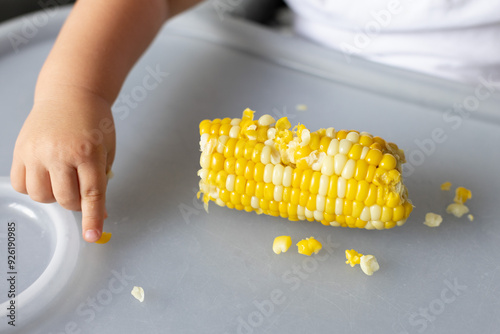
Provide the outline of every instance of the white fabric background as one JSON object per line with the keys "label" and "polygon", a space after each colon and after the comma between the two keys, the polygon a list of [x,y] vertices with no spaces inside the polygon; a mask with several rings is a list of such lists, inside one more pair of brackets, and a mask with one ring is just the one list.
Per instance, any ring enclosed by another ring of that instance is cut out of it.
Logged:
{"label": "white fabric background", "polygon": [[363,1],[345,0],[286,0],[295,13],[294,26],[297,33],[319,43],[342,51],[348,63],[354,54],[375,61],[470,84],[478,83],[480,77],[500,76],[500,0],[367,0]]}

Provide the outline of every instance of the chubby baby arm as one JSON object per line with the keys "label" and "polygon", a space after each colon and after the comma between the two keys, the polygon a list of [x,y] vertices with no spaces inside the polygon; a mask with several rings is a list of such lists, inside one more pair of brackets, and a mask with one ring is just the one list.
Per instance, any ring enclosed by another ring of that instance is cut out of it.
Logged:
{"label": "chubby baby arm", "polygon": [[107,183],[106,175],[112,165],[115,153],[115,133],[111,108],[129,71],[153,39],[165,20],[199,1],[164,0],[129,1],[115,0],[78,0],[64,25],[39,75],[35,92],[34,105],[21,130],[15,145],[11,174],[11,183],[15,190],[29,195],[33,200],[46,203],[56,201],[69,210],[82,210],[82,228],[84,240],[94,242],[100,238],[104,221],[106,217],[105,198]]}

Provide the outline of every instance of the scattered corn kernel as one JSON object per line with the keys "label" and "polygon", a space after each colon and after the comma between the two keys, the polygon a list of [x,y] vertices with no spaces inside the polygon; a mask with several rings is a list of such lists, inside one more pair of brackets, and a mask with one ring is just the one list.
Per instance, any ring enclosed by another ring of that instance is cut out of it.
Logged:
{"label": "scattered corn kernel", "polygon": [[296,110],[299,111],[307,111],[308,107],[307,105],[303,104],[299,104],[296,106]]}
{"label": "scattered corn kernel", "polygon": [[471,214],[470,214],[467,216],[469,220],[470,221],[472,222],[474,220],[474,216]]}
{"label": "scattered corn kernel", "polygon": [[450,182],[446,182],[442,184],[441,185],[441,190],[445,191],[449,191],[452,185],[452,183]]}
{"label": "scattered corn kernel", "polygon": [[313,238],[315,237],[311,237],[302,240],[297,243],[298,248],[298,252],[301,254],[309,256],[313,254],[311,253],[317,254],[322,248],[322,244],[317,240]]}
{"label": "scattered corn kernel", "polygon": [[364,255],[359,253],[353,249],[349,250],[347,250],[345,251],[346,259],[346,264],[350,264],[353,268],[355,265],[360,263],[360,259]]}
{"label": "scattered corn kernel", "polygon": [[454,200],[455,203],[463,204],[469,199],[472,197],[471,191],[469,189],[462,187],[457,187]]}
{"label": "scattered corn kernel", "polygon": [[379,266],[377,259],[372,255],[363,255],[360,260],[360,266],[362,270],[365,274],[369,276],[373,275],[374,272],[378,271],[380,267]]}
{"label": "scattered corn kernel", "polygon": [[424,224],[430,227],[437,227],[442,223],[443,219],[441,215],[430,212],[426,214]]}
{"label": "scattered corn kernel", "polygon": [[142,287],[134,286],[131,292],[131,295],[142,303],[144,301],[144,297],[145,297],[144,291]]}
{"label": "scattered corn kernel", "polygon": [[279,236],[274,239],[273,245],[273,249],[274,253],[279,254],[282,252],[286,252],[292,244],[292,241],[290,236]]}
{"label": "scattered corn kernel", "polygon": [[106,232],[102,232],[102,234],[99,240],[98,240],[94,243],[100,244],[104,244],[110,241],[112,234],[113,233]]}
{"label": "scattered corn kernel", "polygon": [[449,205],[446,210],[447,213],[452,214],[459,218],[463,216],[465,214],[469,212],[469,208],[463,204],[459,203],[453,203]]}

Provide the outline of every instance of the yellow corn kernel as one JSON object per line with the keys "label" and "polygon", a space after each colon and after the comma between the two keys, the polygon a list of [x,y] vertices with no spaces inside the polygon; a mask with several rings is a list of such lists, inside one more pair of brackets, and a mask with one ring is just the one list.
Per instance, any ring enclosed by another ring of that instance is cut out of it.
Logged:
{"label": "yellow corn kernel", "polygon": [[371,149],[368,153],[365,159],[371,165],[378,165],[382,159],[383,155],[383,153],[378,149]]}
{"label": "yellow corn kernel", "polygon": [[440,189],[441,187],[441,190],[445,191],[449,191],[452,185],[452,183],[450,182],[446,182],[442,184],[441,183]]}
{"label": "yellow corn kernel", "polygon": [[385,154],[384,154],[380,162],[380,167],[381,167],[387,170],[390,170],[396,167],[397,163],[396,158],[391,154],[387,153]]}
{"label": "yellow corn kernel", "polygon": [[286,252],[292,244],[292,241],[290,236],[279,236],[274,239],[273,246],[273,251],[274,253],[279,254],[283,252]]}
{"label": "yellow corn kernel", "polygon": [[367,162],[364,160],[357,160],[354,174],[354,178],[359,181],[361,180],[365,180],[367,176],[369,166]]}
{"label": "yellow corn kernel", "polygon": [[366,175],[365,180],[370,183],[373,181],[377,168],[375,165],[369,165],[367,171]]}
{"label": "yellow corn kernel", "polygon": [[400,204],[401,200],[400,199],[400,195],[395,192],[390,192],[387,198],[387,199],[386,203],[388,207],[393,208]]}
{"label": "yellow corn kernel", "polygon": [[329,146],[332,139],[326,136],[323,136],[321,139],[319,149],[322,152],[326,153],[327,151]]}
{"label": "yellow corn kernel", "polygon": [[360,159],[363,147],[361,144],[356,144],[352,146],[348,154],[349,159],[358,160]]}
{"label": "yellow corn kernel", "polygon": [[359,139],[359,142],[361,145],[369,147],[373,142],[373,138],[371,136],[367,135],[361,135]]}
{"label": "yellow corn kernel", "polygon": [[313,254],[311,253],[317,254],[322,248],[322,244],[317,240],[313,237],[312,237],[301,240],[297,243],[298,251],[301,254],[309,256]]}
{"label": "yellow corn kernel", "polygon": [[455,196],[454,201],[456,203],[464,204],[466,201],[472,197],[472,194],[470,190],[466,188],[462,187],[457,187]]}
{"label": "yellow corn kernel", "polygon": [[346,199],[351,200],[351,201],[355,199],[358,191],[358,182],[354,179],[352,178],[347,181],[346,198]]}
{"label": "yellow corn kernel", "polygon": [[339,140],[339,141],[346,138],[348,133],[348,131],[344,130],[339,130],[336,135],[337,140]]}
{"label": "yellow corn kernel", "polygon": [[314,174],[314,171],[310,169],[305,169],[302,175],[301,185],[300,183],[300,189],[303,191],[309,191],[311,183],[313,172]]}
{"label": "yellow corn kernel", "polygon": [[349,250],[347,250],[345,251],[346,259],[346,264],[350,264],[351,267],[354,267],[355,265],[360,263],[360,259],[364,255],[359,253],[353,249]]}
{"label": "yellow corn kernel", "polygon": [[310,184],[310,189],[308,190],[312,193],[317,194],[319,190],[321,177],[321,172],[318,172],[316,171],[312,173]]}
{"label": "yellow corn kernel", "polygon": [[289,122],[287,117],[282,117],[284,118],[280,118],[276,123],[275,127],[278,131],[287,130],[291,128],[291,123]]}
{"label": "yellow corn kernel", "polygon": [[105,232],[103,231],[100,238],[96,241],[95,242],[95,243],[100,244],[104,244],[110,241],[112,234],[113,233]]}

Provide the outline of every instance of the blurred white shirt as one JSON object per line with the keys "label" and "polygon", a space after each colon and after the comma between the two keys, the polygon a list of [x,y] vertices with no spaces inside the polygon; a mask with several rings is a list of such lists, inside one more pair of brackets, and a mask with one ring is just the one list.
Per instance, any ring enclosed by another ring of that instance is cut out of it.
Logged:
{"label": "blurred white shirt", "polygon": [[363,1],[341,0],[286,0],[295,13],[294,24],[295,31],[299,34],[326,46],[342,51],[348,63],[356,55],[373,61],[404,68],[470,84],[478,83],[480,77],[500,76],[500,0],[367,0]]}

